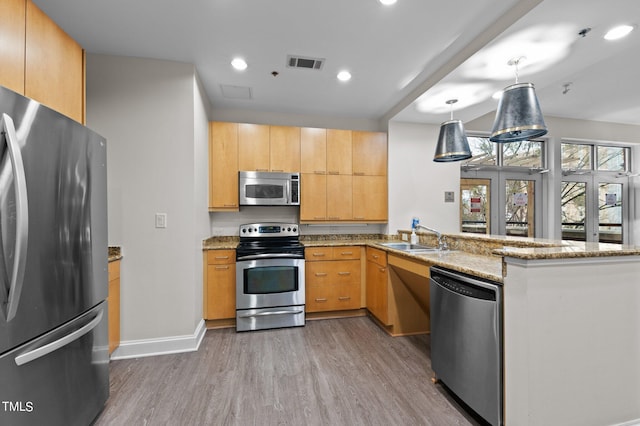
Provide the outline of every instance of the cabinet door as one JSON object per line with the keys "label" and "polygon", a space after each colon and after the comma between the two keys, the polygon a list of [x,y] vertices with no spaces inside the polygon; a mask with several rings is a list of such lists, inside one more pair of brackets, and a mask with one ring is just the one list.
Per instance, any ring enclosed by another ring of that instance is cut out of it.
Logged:
{"label": "cabinet door", "polygon": [[371,261],[367,261],[366,270],[366,301],[367,309],[380,321],[385,325],[389,325],[388,302],[387,285],[387,268]]}
{"label": "cabinet door", "polygon": [[332,174],[338,174],[351,175],[353,171],[352,158],[352,131],[344,130],[328,129],[326,134],[327,146],[327,173]]}
{"label": "cabinet door", "polygon": [[327,130],[320,128],[301,128],[301,135],[300,146],[301,154],[301,173],[325,174],[327,165]]}
{"label": "cabinet door", "polygon": [[299,127],[281,126],[270,126],[270,170],[274,172],[300,172],[300,140],[301,136]]}
{"label": "cabinet door", "polygon": [[270,167],[270,126],[266,125],[261,125],[241,123],[238,126],[238,166],[240,171],[269,171]]}
{"label": "cabinet door", "polygon": [[332,261],[318,261],[314,262],[309,262],[305,264],[305,294],[306,298],[305,303],[305,308],[307,312],[319,312],[329,310],[331,301],[334,297],[331,293],[332,289],[330,283],[330,273],[329,268]]}
{"label": "cabinet door", "polygon": [[387,180],[387,176],[353,176],[353,219],[359,221],[379,221],[383,222],[388,220],[388,207]]}
{"label": "cabinet door", "polygon": [[351,220],[353,217],[353,208],[352,181],[353,177],[350,175],[329,175],[326,177],[327,185],[327,218],[331,221],[338,221]]}
{"label": "cabinet door", "polygon": [[323,221],[327,219],[327,176],[319,174],[301,174],[301,185],[300,221],[304,222]]}
{"label": "cabinet door", "polygon": [[109,355],[120,345],[120,260],[108,263],[108,268],[108,323]]}
{"label": "cabinet door", "polygon": [[212,211],[238,211],[239,207],[238,192],[238,124],[234,123],[218,122],[210,122],[209,133],[209,174],[210,178],[209,185],[209,209]]}
{"label": "cabinet door", "polygon": [[378,132],[352,131],[353,142],[353,175],[375,175],[379,176],[387,174],[387,137],[386,133]]}
{"label": "cabinet door", "polygon": [[0,4],[0,56],[2,59],[2,72],[0,72],[0,85],[4,86],[20,94],[24,94],[25,48],[25,23],[26,5],[25,0],[3,0]]}
{"label": "cabinet door", "polygon": [[79,122],[84,123],[84,50],[33,3],[29,0],[26,9],[26,45],[25,68],[25,95],[38,101]]}
{"label": "cabinet door", "polygon": [[235,264],[223,264],[221,265],[208,265],[207,269],[207,286],[208,284],[207,294],[205,319],[223,319],[232,318],[236,316],[235,295]]}

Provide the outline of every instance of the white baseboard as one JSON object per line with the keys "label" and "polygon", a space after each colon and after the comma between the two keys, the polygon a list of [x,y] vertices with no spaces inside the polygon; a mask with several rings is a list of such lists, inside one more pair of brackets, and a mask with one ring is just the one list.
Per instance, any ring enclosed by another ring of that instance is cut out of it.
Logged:
{"label": "white baseboard", "polygon": [[205,321],[201,320],[192,335],[187,335],[177,336],[155,339],[147,339],[126,341],[122,341],[119,346],[111,355],[111,360],[126,359],[179,353],[197,351],[204,336],[206,331]]}

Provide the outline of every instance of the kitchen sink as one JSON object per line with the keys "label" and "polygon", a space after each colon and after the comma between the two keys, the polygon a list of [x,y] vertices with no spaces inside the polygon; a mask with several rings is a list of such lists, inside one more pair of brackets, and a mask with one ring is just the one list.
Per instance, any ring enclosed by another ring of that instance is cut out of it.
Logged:
{"label": "kitchen sink", "polygon": [[406,252],[411,253],[422,253],[435,252],[440,251],[438,248],[434,247],[427,246],[419,244],[414,244],[403,242],[391,242],[389,243],[380,243],[381,245],[389,248]]}

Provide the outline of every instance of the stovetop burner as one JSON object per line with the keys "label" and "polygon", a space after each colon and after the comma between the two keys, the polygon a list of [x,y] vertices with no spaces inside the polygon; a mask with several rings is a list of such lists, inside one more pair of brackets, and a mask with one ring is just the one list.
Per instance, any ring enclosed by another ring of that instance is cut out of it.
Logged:
{"label": "stovetop burner", "polygon": [[239,230],[240,240],[236,250],[236,259],[239,260],[250,258],[284,257],[299,258],[304,258],[304,247],[299,241],[299,228],[298,224],[286,223],[254,223],[241,225]]}

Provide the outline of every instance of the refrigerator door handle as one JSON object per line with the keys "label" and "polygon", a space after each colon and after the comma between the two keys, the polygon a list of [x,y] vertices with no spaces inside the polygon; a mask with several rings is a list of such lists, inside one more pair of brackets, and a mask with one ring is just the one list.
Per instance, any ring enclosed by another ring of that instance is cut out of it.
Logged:
{"label": "refrigerator door handle", "polygon": [[28,219],[29,215],[28,211],[27,190],[25,172],[21,152],[12,118],[3,112],[0,122],[0,131],[6,136],[8,151],[13,170],[14,177],[16,220],[16,239],[15,243],[13,264],[7,301],[6,320],[9,321],[15,317],[22,289],[26,260],[28,240]]}
{"label": "refrigerator door handle", "polygon": [[66,345],[78,339],[89,332],[99,324],[103,315],[103,309],[100,309],[94,318],[90,322],[71,333],[64,336],[63,337],[45,345],[22,354],[15,357],[15,363],[19,366],[26,364],[37,359],[57,350]]}

